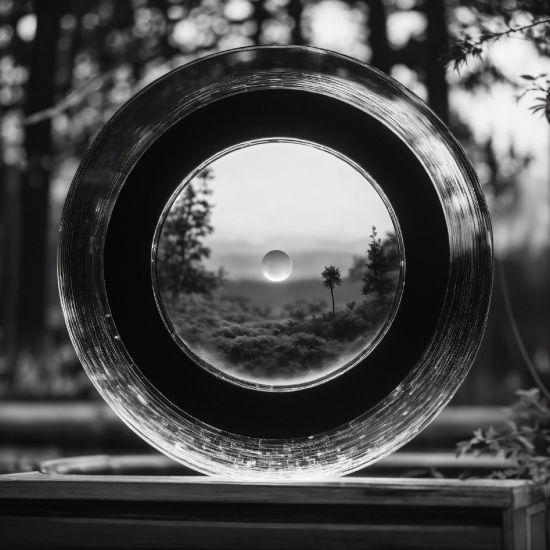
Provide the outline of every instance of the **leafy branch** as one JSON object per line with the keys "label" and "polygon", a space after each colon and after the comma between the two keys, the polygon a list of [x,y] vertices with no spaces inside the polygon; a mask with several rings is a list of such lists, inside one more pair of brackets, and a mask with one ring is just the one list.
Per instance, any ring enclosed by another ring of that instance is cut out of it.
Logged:
{"label": "leafy branch", "polygon": [[114,70],[109,72],[95,76],[83,85],[70,93],[62,99],[54,106],[32,114],[25,118],[22,123],[26,126],[30,126],[59,115],[71,108],[80,104],[84,101],[91,95],[101,89],[106,82],[114,75]]}
{"label": "leafy branch", "polygon": [[520,397],[512,406],[513,417],[497,428],[490,427],[486,432],[480,429],[474,431],[474,437],[468,441],[460,442],[457,446],[457,455],[470,454],[477,456],[484,454],[498,455],[510,460],[515,465],[503,471],[494,472],[487,477],[492,478],[532,479],[536,481],[545,481],[550,478],[550,409],[547,401],[541,394],[540,390],[538,388],[529,390],[520,390],[515,393]]}
{"label": "leafy branch", "polygon": [[455,41],[449,48],[447,53],[442,56],[442,61],[447,65],[454,64],[454,70],[459,71],[461,66],[465,64],[470,58],[480,58],[483,52],[483,45],[488,42],[495,42],[506,36],[516,33],[523,33],[528,30],[541,25],[550,24],[550,17],[549,19],[537,20],[529,24],[513,28],[509,26],[507,30],[499,32],[494,32],[481,25],[479,30],[480,36],[479,40],[474,40],[470,34],[466,32],[462,34],[462,39]]}
{"label": "leafy branch", "polygon": [[[466,31],[461,33],[461,37],[451,44],[446,54],[440,59],[447,65],[453,65],[453,69],[460,73],[460,68],[471,59],[481,59],[484,49],[484,45],[488,43],[494,43],[502,38],[516,34],[521,34],[525,38],[531,41],[540,52],[545,49],[540,46],[550,47],[550,17],[540,18],[541,14],[530,13],[534,20],[524,25],[512,27],[510,23],[512,17],[511,13],[502,13],[506,30],[496,32],[489,29],[484,23],[480,21],[475,31]],[[529,109],[532,113],[539,113],[545,116],[550,124],[550,81],[540,81],[546,74],[535,76],[522,74],[521,78],[530,84],[516,97],[516,102],[527,94],[537,93],[534,103]],[[491,68],[491,64],[478,70],[470,79],[472,83],[480,81],[480,73],[484,74]],[[494,80],[501,80],[498,71],[493,74]],[[472,35],[475,32],[477,39]],[[542,32],[537,31],[542,28]]]}
{"label": "leafy branch", "polygon": [[518,102],[529,93],[533,92],[541,94],[536,96],[534,105],[529,107],[533,114],[539,113],[543,116],[550,122],[550,79],[545,79],[542,84],[541,81],[547,75],[543,73],[537,76],[527,75],[522,75],[519,77],[530,83],[526,89],[515,97],[516,101]]}

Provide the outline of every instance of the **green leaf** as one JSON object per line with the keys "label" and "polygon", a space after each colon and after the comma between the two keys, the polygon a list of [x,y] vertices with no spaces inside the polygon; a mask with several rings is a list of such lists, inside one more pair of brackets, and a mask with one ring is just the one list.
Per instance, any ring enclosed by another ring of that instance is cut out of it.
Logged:
{"label": "green leaf", "polygon": [[520,78],[531,81],[534,81],[535,79],[536,78],[530,75],[520,75]]}

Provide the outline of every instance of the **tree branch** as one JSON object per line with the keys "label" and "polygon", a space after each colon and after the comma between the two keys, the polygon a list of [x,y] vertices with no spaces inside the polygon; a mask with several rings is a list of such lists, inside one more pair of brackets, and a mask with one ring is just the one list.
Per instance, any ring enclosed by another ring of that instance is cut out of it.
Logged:
{"label": "tree branch", "polygon": [[481,38],[478,42],[472,44],[475,46],[478,46],[489,40],[495,39],[499,39],[504,36],[514,33],[518,32],[522,32],[531,28],[542,24],[546,24],[550,23],[550,19],[544,19],[546,20],[534,21],[533,23],[520,27],[514,28],[510,28],[506,31],[504,31],[497,33],[490,33]]}
{"label": "tree branch", "polygon": [[482,29],[482,37],[478,40],[472,43],[467,33],[465,39],[456,41],[449,49],[447,53],[440,58],[447,65],[454,62],[454,69],[458,70],[460,66],[467,61],[468,56],[480,57],[482,51],[481,46],[487,42],[493,40],[498,40],[503,37],[516,33],[523,32],[539,25],[550,24],[550,17],[549,19],[537,20],[529,24],[499,32],[492,32]]}
{"label": "tree branch", "polygon": [[62,113],[72,107],[80,103],[90,95],[100,89],[106,81],[110,78],[114,71],[109,71],[108,73],[97,75],[79,89],[73,91],[52,107],[39,111],[26,117],[23,121],[23,125],[30,126],[51,118]]}

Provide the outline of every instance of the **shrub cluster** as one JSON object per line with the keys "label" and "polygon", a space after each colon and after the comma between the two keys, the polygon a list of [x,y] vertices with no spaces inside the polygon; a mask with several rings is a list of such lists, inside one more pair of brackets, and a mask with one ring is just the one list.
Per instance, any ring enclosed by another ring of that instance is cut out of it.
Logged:
{"label": "shrub cluster", "polygon": [[308,312],[320,310],[318,304],[300,303],[300,308],[292,311],[289,319],[270,319],[270,308],[261,308],[252,304],[244,297],[218,297],[195,294],[179,295],[167,312],[176,330],[192,351],[229,374],[252,381],[268,383],[283,379],[291,382],[323,372],[336,363],[342,367],[360,352],[376,334],[386,317],[393,301],[385,297],[373,298],[362,302],[356,307],[349,303],[345,310],[330,311],[317,314]]}

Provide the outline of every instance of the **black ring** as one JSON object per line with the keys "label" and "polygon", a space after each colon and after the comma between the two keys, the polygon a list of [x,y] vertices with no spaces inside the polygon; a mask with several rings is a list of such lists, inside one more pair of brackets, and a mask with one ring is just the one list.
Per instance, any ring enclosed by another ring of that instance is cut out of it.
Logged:
{"label": "black ring", "polygon": [[[116,202],[108,228],[105,251],[105,276],[107,293],[114,321],[127,350],[143,375],[173,404],[210,425],[231,433],[260,438],[295,438],[329,430],[351,421],[383,399],[409,374],[430,341],[442,308],[449,269],[449,238],[440,202],[429,177],[417,158],[401,140],[379,121],[338,100],[321,95],[289,90],[271,90],[250,92],[223,99],[197,110],[165,132],[140,159],[130,174]],[[154,299],[150,273],[151,243],[161,212],[176,188],[189,173],[216,153],[239,143],[276,136],[306,140],[334,149],[354,161],[374,177],[394,207],[403,234],[407,266],[403,297],[395,319],[385,337],[363,362],[340,376],[314,387],[291,393],[265,393],[246,389],[217,378],[195,364],[174,342],[163,323]]]}

